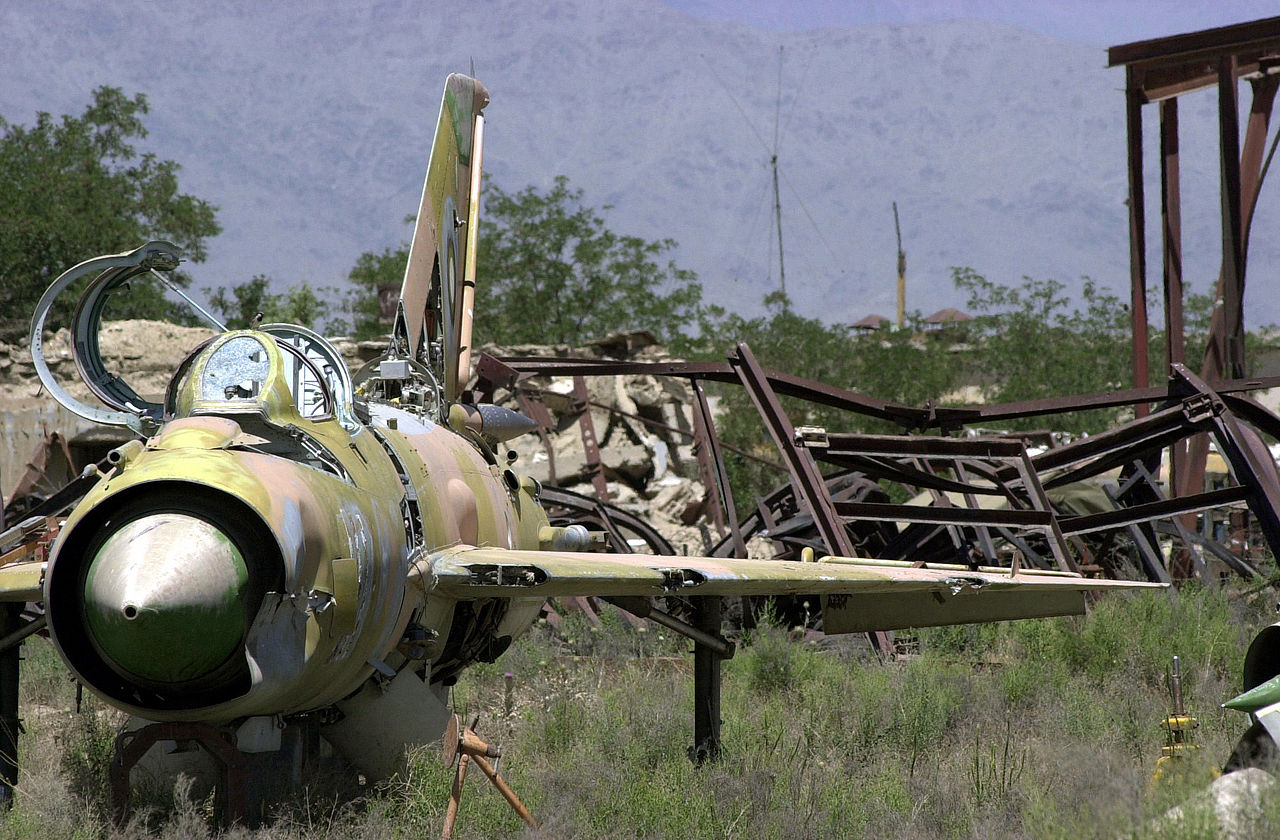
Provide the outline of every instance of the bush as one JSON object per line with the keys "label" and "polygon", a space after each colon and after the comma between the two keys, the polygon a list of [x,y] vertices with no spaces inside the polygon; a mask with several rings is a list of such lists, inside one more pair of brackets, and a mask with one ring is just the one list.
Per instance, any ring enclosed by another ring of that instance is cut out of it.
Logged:
{"label": "bush", "polygon": [[741,653],[750,687],[754,692],[769,693],[788,691],[798,688],[801,683],[809,678],[815,669],[814,652],[811,645],[792,639],[786,631],[775,626],[761,625],[751,637]]}

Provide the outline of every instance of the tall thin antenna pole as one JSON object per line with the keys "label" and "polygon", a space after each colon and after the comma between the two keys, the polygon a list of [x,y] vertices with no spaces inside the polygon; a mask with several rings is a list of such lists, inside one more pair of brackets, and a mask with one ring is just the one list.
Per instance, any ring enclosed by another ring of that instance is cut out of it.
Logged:
{"label": "tall thin antenna pole", "polygon": [[783,246],[781,214],[778,179],[777,154],[771,156],[774,198],[774,212],[777,228],[778,250],[780,273],[780,286],[782,294],[786,295],[785,269],[783,253]]}
{"label": "tall thin antenna pole", "polygon": [[781,96],[783,47],[779,46],[779,50],[777,95],[775,102],[774,146],[771,158],[774,199],[774,212],[777,230],[779,264],[780,272],[780,289],[783,295],[785,307],[786,289],[781,214],[778,168],[779,129]]}
{"label": "tall thin antenna pole", "polygon": [[897,325],[899,329],[905,328],[905,293],[906,255],[903,249],[896,200],[893,204],[894,219],[898,250],[897,255],[897,290],[898,294],[897,301]]}

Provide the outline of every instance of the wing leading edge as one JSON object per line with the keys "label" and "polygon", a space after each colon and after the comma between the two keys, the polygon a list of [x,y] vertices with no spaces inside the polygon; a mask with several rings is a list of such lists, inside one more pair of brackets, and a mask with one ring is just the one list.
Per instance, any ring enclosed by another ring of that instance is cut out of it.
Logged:
{"label": "wing leading edge", "polygon": [[924,568],[882,561],[828,557],[811,562],[725,559],[720,558],[514,550],[458,546],[430,556],[434,591],[463,600],[491,597],[569,596],[756,595],[822,595],[825,632],[842,633],[1077,614],[1084,613],[1085,593],[1164,586],[1154,583],[1089,579],[1069,573],[985,569],[973,571],[960,567]]}

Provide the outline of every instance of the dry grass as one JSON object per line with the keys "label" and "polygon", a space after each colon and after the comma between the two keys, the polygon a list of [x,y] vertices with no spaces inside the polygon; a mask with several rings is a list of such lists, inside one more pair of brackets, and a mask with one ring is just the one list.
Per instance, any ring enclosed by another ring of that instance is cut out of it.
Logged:
{"label": "dry grass", "polygon": [[[820,645],[794,641],[782,630],[766,629],[724,667],[724,760],[699,769],[690,764],[692,689],[687,644],[657,632],[638,633],[614,621],[600,632],[573,621],[558,633],[539,627],[495,665],[474,668],[454,692],[459,712],[481,715],[480,734],[506,747],[500,770],[553,837],[770,838],[928,837],[969,838],[1215,837],[1211,816],[1153,828],[1150,819],[1204,787],[1244,727],[1244,718],[1217,706],[1234,693],[1244,646],[1267,618],[1257,609],[1218,590],[1184,591],[1175,601],[1151,595],[1106,600],[1090,617],[920,632],[920,654],[889,666],[875,663],[856,640]],[[36,643],[28,663],[26,727],[18,805],[0,828],[0,838],[209,837],[205,805],[172,798],[120,833],[108,828],[102,788],[93,784],[114,719],[100,707],[78,717],[58,710],[72,703],[71,687],[42,643]],[[415,753],[408,776],[355,803],[307,797],[259,831],[235,830],[226,836],[263,838],[438,837],[452,777],[431,749]],[[1164,675],[1173,652],[1182,656],[1188,707],[1201,719],[1200,749],[1180,778],[1151,790],[1150,779],[1163,739],[1159,723],[1168,711]],[[474,772],[467,782],[457,838],[522,837],[527,833],[499,796]],[[1262,815],[1251,837],[1280,836],[1279,803]],[[509,696],[503,674],[514,674]]]}

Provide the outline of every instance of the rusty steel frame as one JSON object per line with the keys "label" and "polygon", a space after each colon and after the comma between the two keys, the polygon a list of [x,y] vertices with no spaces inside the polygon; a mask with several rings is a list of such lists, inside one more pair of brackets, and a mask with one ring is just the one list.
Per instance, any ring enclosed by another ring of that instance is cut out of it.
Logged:
{"label": "rusty steel frame", "polygon": [[205,723],[151,723],[137,730],[120,732],[110,770],[110,784],[114,823],[122,827],[128,820],[130,813],[130,773],[147,752],[160,741],[189,741],[199,744],[220,767],[220,778],[214,807],[215,815],[223,827],[243,822],[246,814],[246,776],[244,756],[235,746],[233,732]]}
{"label": "rusty steel frame", "polygon": [[[1158,543],[1162,535],[1175,538],[1190,568],[1204,567],[1198,551],[1206,549],[1238,574],[1257,575],[1248,563],[1189,528],[1197,513],[1247,503],[1274,555],[1280,556],[1280,492],[1256,434],[1243,428],[1241,421],[1280,441],[1280,419],[1243,396],[1250,390],[1280,385],[1280,378],[1220,381],[1214,389],[1176,362],[1169,385],[1007,404],[951,408],[903,406],[762,368],[745,343],[738,344],[725,363],[693,362],[642,363],[596,359],[502,358],[507,388],[518,395],[527,377],[572,376],[579,404],[585,402],[583,376],[650,375],[687,379],[695,394],[693,440],[720,541],[710,552],[714,556],[744,556],[749,538],[766,535],[779,550],[778,559],[798,559],[805,548],[843,556],[1001,566],[997,544],[1012,546],[1009,564],[1014,571],[1022,563],[1094,574],[1119,571],[1084,541],[1102,534],[1099,552],[1122,533],[1132,541],[1145,575],[1163,583],[1172,579]],[[740,522],[725,470],[723,451],[703,386],[708,381],[736,383],[745,388],[786,467],[789,482],[755,504],[755,511]],[[969,425],[1103,407],[1133,406],[1136,420],[1112,430],[1035,454],[1017,437],[947,437]],[[1163,493],[1155,476],[1163,447],[1177,448],[1193,436],[1212,437],[1229,462],[1236,486],[1208,491]],[[719,753],[721,649],[695,640],[694,739],[690,757],[698,762]],[[896,424],[906,435],[867,435],[794,428],[780,400],[785,396]],[[1050,504],[1049,491],[1117,469],[1123,470],[1118,486],[1102,485],[1113,510],[1083,515],[1062,515]],[[710,639],[721,639],[721,606],[718,599],[696,599],[692,624]],[[930,491],[932,505],[891,504],[878,484],[883,481]],[[868,634],[874,649],[887,656],[895,650],[890,633]],[[1002,509],[982,509],[977,500],[999,496]],[[482,383],[481,390],[493,395],[494,383]],[[743,611],[744,625],[753,621],[749,607]],[[819,462],[837,468],[824,476]]]}
{"label": "rusty steel frame", "polygon": [[[1267,19],[1112,47],[1108,52],[1109,66],[1125,67],[1133,358],[1133,384],[1139,389],[1148,385],[1149,334],[1146,306],[1146,243],[1143,170],[1142,105],[1158,103],[1160,127],[1160,177],[1167,371],[1186,362],[1182,309],[1183,297],[1178,97],[1192,91],[1217,87],[1222,261],[1215,295],[1222,304],[1213,311],[1209,340],[1201,367],[1201,378],[1216,385],[1224,378],[1241,378],[1245,373],[1243,308],[1249,235],[1257,199],[1272,155],[1263,155],[1280,74],[1280,16]],[[1207,438],[1200,434],[1188,443],[1179,442],[1170,449],[1173,495],[1186,495],[1203,483],[1208,449]],[[1239,80],[1250,82],[1252,96],[1243,146],[1239,137]],[[1139,416],[1147,409],[1138,405]]]}
{"label": "rusty steel frame", "polygon": [[745,343],[739,343],[730,357],[730,362],[745,386],[786,464],[801,501],[812,517],[829,553],[847,557],[858,556],[849,535],[840,522],[833,503],[814,459],[804,446],[797,445],[796,433],[762,369]]}
{"label": "rusty steel frame", "polygon": [[[739,342],[728,361],[743,384],[788,467],[792,483],[800,499],[812,517],[828,553],[848,557],[858,557],[849,532],[840,518],[815,460],[805,447],[801,446],[797,434],[762,368],[745,342]],[[867,634],[875,650],[883,657],[891,657],[893,650],[892,634],[880,631]]]}
{"label": "rusty steel frame", "polygon": [[732,521],[732,532],[745,555],[745,545],[741,544],[736,513],[729,501],[728,484],[724,471],[723,459],[719,451],[719,441],[710,432],[710,411],[701,383],[694,383],[696,407],[694,414],[694,440],[692,450],[698,466],[700,478],[704,486],[713,490],[708,496],[710,519],[720,537],[725,536],[728,523]]}
{"label": "rusty steel frame", "polygon": [[597,435],[591,414],[590,401],[584,378],[581,374],[573,376],[573,410],[576,414],[582,437],[587,472],[597,496],[601,501],[608,502],[610,497],[600,453]]}
{"label": "rusty steel frame", "polygon": [[[526,414],[540,425],[539,434],[556,429],[557,425],[551,417],[543,401],[544,397],[550,394],[563,398],[564,394],[532,386],[524,385],[515,390],[517,400]],[[697,418],[695,414],[695,427],[693,431],[680,428],[597,401],[588,399],[586,404],[613,415],[633,420],[651,428],[697,441],[699,436],[696,427]],[[759,456],[740,448],[720,442],[717,447],[777,470],[781,472],[787,470],[781,463]],[[574,417],[580,416],[580,412],[575,408]],[[708,482],[708,486],[712,486],[712,482]],[[525,408],[527,402],[530,408]]]}
{"label": "rusty steel frame", "polygon": [[[1203,542],[1186,523],[1198,513],[1228,505],[1247,504],[1273,551],[1280,547],[1280,495],[1253,433],[1242,428],[1241,421],[1280,441],[1280,419],[1243,396],[1247,391],[1280,385],[1280,377],[1229,380],[1212,388],[1179,364],[1169,385],[1016,403],[955,408],[914,408],[873,399],[835,386],[812,382],[761,368],[745,345],[738,345],[727,364],[703,362],[646,363],[557,358],[503,359],[520,376],[650,375],[686,378],[704,403],[702,382],[739,382],[747,388],[788,470],[790,483],[759,502],[757,510],[740,523],[740,535],[727,535],[711,551],[719,557],[741,553],[749,537],[763,534],[792,548],[781,556],[795,557],[802,546],[859,557],[856,529],[901,522],[903,531],[871,555],[884,559],[918,559],[922,546],[949,528],[958,550],[989,563],[995,558],[995,542],[1011,544],[1032,564],[1094,572],[1098,565],[1080,537],[1106,531],[1129,533],[1152,580],[1169,579],[1156,545],[1155,520],[1176,520],[1169,532],[1189,551]],[[872,419],[890,420],[908,431],[956,432],[971,424],[1050,415],[1088,408],[1157,405],[1158,410],[1115,429],[1032,455],[1017,437],[965,438],[930,435],[880,436],[824,432],[813,440],[797,435],[779,401],[780,394],[845,409]],[[1237,486],[1227,491],[1162,493],[1152,473],[1162,449],[1203,433],[1210,435],[1229,461]],[[1118,468],[1126,470],[1113,495],[1114,511],[1088,515],[1060,515],[1049,503],[1047,492]],[[833,499],[832,481],[851,474],[935,492],[933,506],[896,505],[863,497]],[[735,506],[723,475],[723,458],[714,456],[712,494],[723,492],[727,509]],[[977,498],[995,495],[1005,498],[1004,510],[979,509]],[[710,440],[718,441],[709,413],[694,411]],[[818,460],[841,469],[825,477],[817,468]],[[1248,565],[1239,561],[1228,564],[1241,574],[1250,574]],[[815,531],[817,539],[800,536],[806,527]]]}

